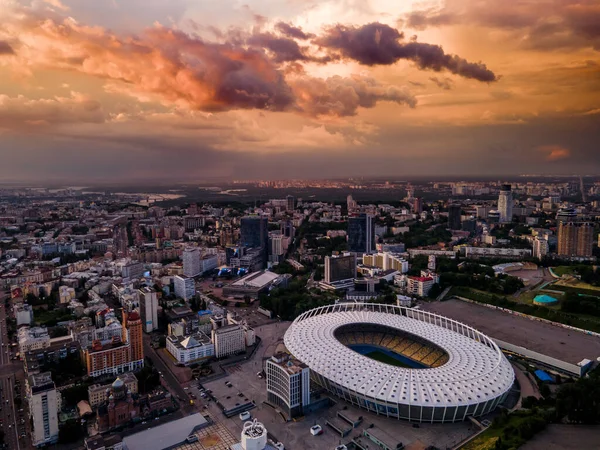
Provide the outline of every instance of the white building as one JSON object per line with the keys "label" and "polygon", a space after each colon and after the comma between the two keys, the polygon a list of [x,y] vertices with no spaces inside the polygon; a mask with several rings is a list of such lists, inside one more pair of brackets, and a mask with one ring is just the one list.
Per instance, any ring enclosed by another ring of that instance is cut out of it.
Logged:
{"label": "white building", "polygon": [[192,298],[195,294],[195,288],[194,279],[189,277],[176,275],[174,278],[174,285],[175,295],[186,300]]}
{"label": "white building", "polygon": [[423,277],[407,276],[407,282],[406,289],[408,294],[416,295],[422,297],[426,297],[431,289],[435,283],[435,280],[431,277]]}
{"label": "white building", "polygon": [[176,359],[178,363],[187,364],[212,357],[215,355],[215,350],[214,345],[206,334],[202,333],[198,333],[185,337],[181,336],[171,335],[166,338],[166,345],[167,351]]}
{"label": "white building", "polygon": [[187,277],[194,277],[200,275],[202,271],[201,264],[201,255],[200,248],[196,247],[186,247],[183,252],[182,256],[183,264],[183,274]]}
{"label": "white building", "polygon": [[149,287],[144,287],[139,290],[140,317],[141,316],[143,328],[146,333],[150,333],[154,330],[158,328],[158,299],[157,292]]}
{"label": "white building", "polygon": [[533,242],[533,257],[541,261],[545,256],[549,254],[549,244],[547,239],[543,236],[536,236]]}
{"label": "white building", "polygon": [[16,305],[14,310],[15,312],[15,316],[17,323],[17,327],[23,325],[31,325],[33,322],[33,310],[31,305],[26,304]]}
{"label": "white building", "polygon": [[461,250],[465,252],[465,257],[469,258],[488,257],[499,257],[522,258],[528,257],[532,255],[532,250],[530,249],[507,248],[487,247],[462,247]]}
{"label": "white building", "polygon": [[121,265],[121,274],[122,278],[127,279],[136,279],[142,277],[144,272],[144,265],[140,262],[135,261],[133,262],[128,262]]}
{"label": "white building", "polygon": [[32,444],[37,447],[55,443],[58,441],[58,394],[50,372],[43,373],[35,374],[28,377],[26,383],[26,393],[29,406],[28,409],[31,420],[33,426],[31,434]]}
{"label": "white building", "polygon": [[44,349],[50,347],[50,338],[46,327],[23,327],[18,329],[18,340],[21,357],[28,351]]}
{"label": "white building", "polygon": [[308,366],[300,361],[296,360],[286,353],[277,353],[267,360],[266,367],[267,401],[278,408],[284,411],[289,419],[299,416],[303,414],[303,406],[310,404],[310,370]]}
{"label": "white building", "polygon": [[216,329],[212,330],[212,341],[214,345],[215,355],[218,359],[232,354],[245,351],[246,346],[246,339],[244,330],[241,325],[229,325]]}
{"label": "white building", "polygon": [[218,267],[219,265],[219,258],[218,254],[204,254],[200,260],[202,273],[204,273],[214,269]]}

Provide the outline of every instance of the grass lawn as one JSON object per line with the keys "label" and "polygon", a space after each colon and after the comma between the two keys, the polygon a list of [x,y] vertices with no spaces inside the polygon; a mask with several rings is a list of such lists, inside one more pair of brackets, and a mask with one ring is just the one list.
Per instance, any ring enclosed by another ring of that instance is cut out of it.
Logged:
{"label": "grass lawn", "polygon": [[551,286],[552,289],[561,290],[572,290],[582,294],[596,295],[600,296],[600,287],[588,284],[576,279],[570,280],[562,280],[558,281]]}
{"label": "grass lawn", "polygon": [[379,351],[374,351],[364,355],[377,361],[385,363],[394,366],[406,368],[410,368],[410,366],[390,356],[383,352]]}
{"label": "grass lawn", "polygon": [[568,274],[570,275],[574,273],[575,266],[559,266],[557,267],[553,267],[552,270],[557,276],[562,276]]}

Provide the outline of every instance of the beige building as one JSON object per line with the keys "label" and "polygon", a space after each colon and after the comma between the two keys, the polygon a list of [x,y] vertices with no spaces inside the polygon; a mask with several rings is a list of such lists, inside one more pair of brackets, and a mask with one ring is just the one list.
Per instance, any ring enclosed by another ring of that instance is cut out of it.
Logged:
{"label": "beige building", "polygon": [[212,331],[212,340],[214,345],[215,357],[220,358],[243,351],[245,351],[246,345],[246,341],[244,329],[241,325],[227,325]]}
{"label": "beige building", "polygon": [[[88,395],[90,407],[95,408],[106,400],[106,391],[111,388],[112,382],[107,384],[95,384],[88,387]],[[138,381],[134,374],[128,371],[117,378],[121,379],[127,388],[127,390],[133,394],[138,394]]]}
{"label": "beige building", "polygon": [[558,247],[557,252],[559,256],[572,257],[591,257],[593,249],[594,225],[588,222],[560,222],[558,232]]}

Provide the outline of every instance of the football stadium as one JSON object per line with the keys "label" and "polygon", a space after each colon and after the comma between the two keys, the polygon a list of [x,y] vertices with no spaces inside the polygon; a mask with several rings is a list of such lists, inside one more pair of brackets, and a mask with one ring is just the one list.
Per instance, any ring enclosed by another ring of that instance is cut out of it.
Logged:
{"label": "football stadium", "polygon": [[496,344],[488,337],[467,325],[426,311],[390,305],[366,303],[344,303],[317,308],[306,312],[294,321],[285,334],[284,343],[291,354],[310,368],[312,380],[333,394],[361,408],[389,417],[420,422],[460,422],[469,416],[480,416],[493,410],[504,400],[514,381],[513,369]]}

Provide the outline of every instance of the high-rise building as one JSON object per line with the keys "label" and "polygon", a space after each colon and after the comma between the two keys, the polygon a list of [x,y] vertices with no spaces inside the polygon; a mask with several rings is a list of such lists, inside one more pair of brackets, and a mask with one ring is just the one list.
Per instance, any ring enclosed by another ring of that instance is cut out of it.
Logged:
{"label": "high-rise building", "polygon": [[541,261],[549,252],[549,244],[547,239],[543,236],[536,236],[533,243],[533,257]]}
{"label": "high-rise building", "polygon": [[240,234],[240,239],[241,245],[247,248],[251,248],[260,249],[262,254],[264,263],[266,263],[268,256],[268,218],[265,216],[246,216],[241,219]]}
{"label": "high-rise building", "polygon": [[349,280],[353,280],[356,276],[356,255],[351,254],[340,256],[326,256],[325,259],[324,281],[329,284]]}
{"label": "high-rise building", "polygon": [[423,200],[421,197],[417,197],[412,199],[411,207],[414,214],[421,214],[423,210]]}
{"label": "high-rise building", "polygon": [[510,184],[506,184],[501,187],[499,194],[498,202],[499,222],[502,223],[508,223],[512,221],[513,215],[513,204],[512,189]]}
{"label": "high-rise building", "polygon": [[215,358],[221,358],[233,354],[244,351],[246,347],[246,341],[244,329],[241,325],[228,325],[212,330],[212,341],[214,346]]}
{"label": "high-rise building", "polygon": [[142,330],[142,324],[141,319],[138,313],[134,311],[130,313],[123,313],[123,324],[126,334],[126,340],[130,347],[130,352],[131,370],[137,370],[143,368],[144,362],[144,354]]}
{"label": "high-rise building", "polygon": [[284,412],[288,419],[303,415],[303,407],[310,404],[310,370],[308,366],[300,361],[296,360],[286,353],[275,353],[266,363],[266,373],[267,395],[269,403],[278,407]]}
{"label": "high-rise building", "polygon": [[175,295],[186,300],[191,299],[195,294],[195,283],[193,278],[178,275],[174,277],[174,287]]}
{"label": "high-rise building", "polygon": [[353,199],[352,195],[348,195],[347,198],[347,206],[348,214],[351,214],[357,207],[357,202]]}
{"label": "high-rise building", "polygon": [[559,256],[572,257],[591,257],[593,254],[593,247],[594,225],[588,222],[564,222],[560,221],[558,231],[558,247],[557,252]]}
{"label": "high-rise building", "polygon": [[287,211],[293,211],[295,208],[295,197],[291,195],[289,195],[286,197],[287,205]]}
{"label": "high-rise building", "polygon": [[461,205],[457,204],[450,204],[448,207],[448,228],[451,230],[460,230],[462,227],[462,222],[461,218],[462,210]]}
{"label": "high-rise building", "polygon": [[364,253],[369,253],[375,250],[375,236],[373,224],[373,216],[364,213],[357,216],[349,217],[348,222],[348,248],[351,252]]}
{"label": "high-rise building", "polygon": [[27,378],[26,385],[27,398],[29,406],[28,409],[32,425],[32,431],[31,435],[32,445],[37,447],[56,443],[58,440],[58,395],[50,371],[31,375]]}
{"label": "high-rise building", "polygon": [[188,277],[195,277],[201,274],[201,262],[200,264],[201,254],[199,247],[186,247],[183,252],[182,256],[183,264],[183,274]]}
{"label": "high-rise building", "polygon": [[144,287],[139,290],[139,295],[140,313],[143,325],[143,328],[146,333],[150,333],[154,330],[158,329],[158,296],[156,291],[149,287]]}

